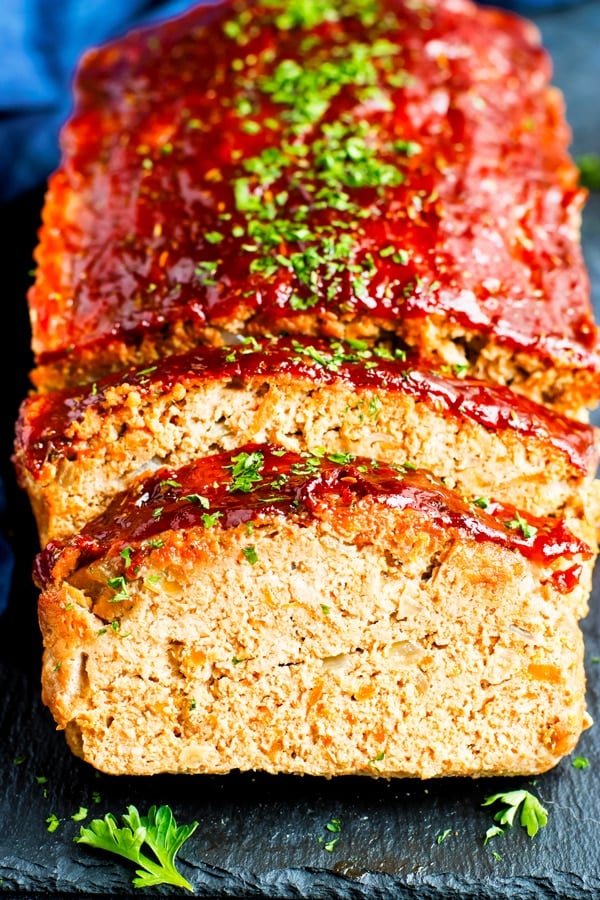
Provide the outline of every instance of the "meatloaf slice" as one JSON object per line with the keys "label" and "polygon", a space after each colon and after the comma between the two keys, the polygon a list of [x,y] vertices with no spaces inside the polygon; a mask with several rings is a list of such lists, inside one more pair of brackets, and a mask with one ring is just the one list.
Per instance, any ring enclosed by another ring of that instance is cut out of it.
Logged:
{"label": "meatloaf slice", "polygon": [[529,775],[549,769],[572,750],[589,720],[585,710],[582,636],[577,625],[588,595],[578,578],[591,552],[559,522],[536,518],[496,503],[485,511],[466,503],[426,472],[392,467],[364,458],[337,460],[253,444],[173,470],[161,470],[118,497],[106,513],[63,542],[51,542],[38,558],[34,577],[42,590],[39,610],[44,643],[43,696],[74,752],[100,770],[114,774],[223,773],[233,769],[330,776],[357,773],[376,776]]}
{"label": "meatloaf slice", "polygon": [[551,66],[534,26],[518,17],[461,0],[386,0],[282,4],[223,3],[132,34],[86,55],[77,75],[74,113],[62,135],[63,163],[50,181],[37,253],[38,273],[29,297],[36,368],[31,378],[41,391],[100,377],[108,372],[223,339],[223,333],[287,333],[401,341],[447,364],[470,364],[475,377],[496,381],[575,416],[600,398],[598,338],[580,246],[579,221],[585,194],[577,187],[578,171],[567,153],[569,135],[560,94],[550,86]]}
{"label": "meatloaf slice", "polygon": [[594,479],[599,454],[594,428],[562,417],[505,388],[471,379],[460,367],[454,370],[423,359],[399,357],[382,348],[372,351],[366,343],[300,339],[273,339],[226,348],[205,347],[160,361],[155,366],[111,377],[85,388],[29,397],[23,404],[17,428],[14,457],[20,482],[30,496],[42,542],[77,531],[140,473],[161,466],[178,467],[201,455],[232,449],[246,441],[271,441],[293,451],[325,449],[328,453],[353,453],[430,469],[448,485],[484,505],[489,497],[515,504],[536,514],[565,516],[574,531],[593,545],[600,516],[598,484]]}

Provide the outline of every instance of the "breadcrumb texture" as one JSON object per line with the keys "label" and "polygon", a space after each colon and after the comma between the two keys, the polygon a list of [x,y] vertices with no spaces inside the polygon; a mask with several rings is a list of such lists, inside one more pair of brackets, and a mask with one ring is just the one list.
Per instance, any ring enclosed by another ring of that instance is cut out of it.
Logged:
{"label": "breadcrumb texture", "polygon": [[250,537],[247,522],[230,528],[196,527],[164,531],[127,580],[127,597],[115,600],[114,580],[125,564],[116,547],[83,567],[60,559],[41,597],[40,617],[44,638],[43,695],[73,751],[102,771],[114,774],[224,773],[234,769],[330,776],[348,774],[429,778],[441,776],[529,775],[547,770],[569,753],[590,721],[586,712],[582,636],[577,622],[586,599],[584,586],[562,594],[555,590],[549,565],[534,561],[507,544],[477,539],[463,527],[442,527],[416,507],[396,508],[381,495],[369,493],[349,505],[345,499],[316,500],[311,512],[255,513]]}

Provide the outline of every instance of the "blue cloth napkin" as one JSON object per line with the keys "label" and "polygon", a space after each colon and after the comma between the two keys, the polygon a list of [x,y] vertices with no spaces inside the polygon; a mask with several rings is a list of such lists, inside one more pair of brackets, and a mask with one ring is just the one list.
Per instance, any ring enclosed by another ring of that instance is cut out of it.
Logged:
{"label": "blue cloth napkin", "polygon": [[0,47],[3,64],[0,68],[0,202],[11,199],[42,182],[58,163],[58,132],[69,111],[71,99],[70,86],[75,65],[83,51],[113,38],[134,27],[181,13],[193,5],[192,0],[153,0],[62,0],[53,3],[46,0],[5,0],[0,6]]}

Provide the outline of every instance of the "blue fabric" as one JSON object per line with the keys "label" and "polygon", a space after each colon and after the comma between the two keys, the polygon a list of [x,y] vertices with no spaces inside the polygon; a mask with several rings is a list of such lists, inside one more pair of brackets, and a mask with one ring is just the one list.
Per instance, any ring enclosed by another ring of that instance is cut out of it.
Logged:
{"label": "blue fabric", "polygon": [[181,13],[193,5],[192,0],[169,0],[162,2],[147,0],[10,0],[4,0],[0,5],[0,47],[3,64],[0,68],[0,202],[11,199],[45,179],[58,162],[58,132],[69,111],[71,99],[70,84],[75,65],[84,50],[111,39],[134,27]]}

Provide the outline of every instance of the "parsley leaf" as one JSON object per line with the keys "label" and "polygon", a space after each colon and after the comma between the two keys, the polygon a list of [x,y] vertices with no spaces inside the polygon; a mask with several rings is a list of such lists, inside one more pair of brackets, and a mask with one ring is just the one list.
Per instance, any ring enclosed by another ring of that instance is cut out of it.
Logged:
{"label": "parsley leaf", "polygon": [[506,527],[512,530],[520,530],[524,537],[527,539],[533,538],[537,532],[537,528],[526,521],[518,511],[515,511],[515,515],[513,519],[505,522]]}
{"label": "parsley leaf", "polygon": [[[546,826],[548,817],[547,811],[541,804],[536,796],[524,789],[490,795],[483,801],[482,806],[487,806],[499,802],[503,803],[505,808],[497,812],[494,816],[494,821],[498,822],[500,826],[513,826],[516,814],[520,810],[519,821],[522,827],[526,828],[529,837],[533,837],[539,829]],[[492,828],[486,834],[487,839],[500,832],[495,826],[491,835]]]}
{"label": "parsley leaf", "polygon": [[[116,818],[110,813],[102,819],[93,820],[88,827],[81,827],[80,834],[75,841],[122,856],[140,866],[132,883],[136,887],[147,887],[163,884],[170,884],[193,891],[192,885],[176,870],[175,858],[178,851],[197,828],[198,822],[187,825],[177,826],[171,810],[168,806],[151,806],[147,816],[140,816],[135,806],[129,806],[127,814],[122,816],[125,827],[119,828]],[[145,842],[155,856],[154,860],[140,851]]]}
{"label": "parsley leaf", "polygon": [[249,453],[243,452],[232,458],[233,465],[225,467],[232,469],[232,480],[229,489],[231,491],[251,492],[255,484],[261,481],[262,477],[260,473],[264,463],[264,455],[259,451]]}

